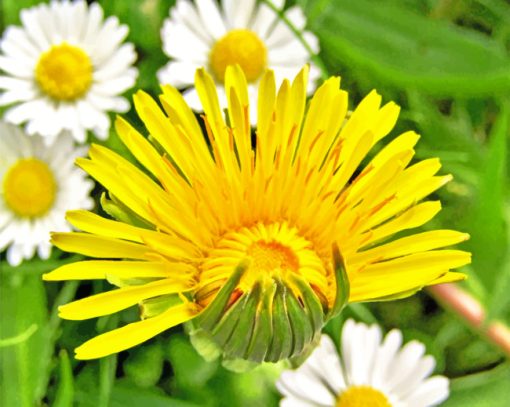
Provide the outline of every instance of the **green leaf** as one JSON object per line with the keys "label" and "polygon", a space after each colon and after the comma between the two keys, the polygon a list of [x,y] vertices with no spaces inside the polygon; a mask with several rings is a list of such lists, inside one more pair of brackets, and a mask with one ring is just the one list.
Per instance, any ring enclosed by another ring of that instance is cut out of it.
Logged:
{"label": "green leaf", "polygon": [[451,393],[449,399],[441,406],[446,407],[507,407],[510,399],[510,366],[506,364],[490,371],[472,375],[457,379],[451,381]]}
{"label": "green leaf", "polygon": [[68,354],[64,349],[60,353],[60,372],[58,386],[56,394],[55,399],[52,405],[54,407],[67,407],[73,405],[74,395],[74,384],[73,373],[71,363]]}
{"label": "green leaf", "polygon": [[[0,275],[0,335],[0,342],[8,338],[21,338],[21,340],[11,342],[10,346],[0,347],[0,406],[30,406],[39,405],[46,391],[46,379],[49,373],[52,348],[52,342],[48,322],[48,315],[46,309],[46,296],[42,281],[39,275],[9,273],[3,272],[4,265],[2,261]],[[26,333],[33,330],[30,336]]]}
{"label": "green leaf", "polygon": [[499,279],[508,249],[508,238],[504,218],[505,196],[508,183],[506,172],[506,162],[508,147],[508,136],[510,132],[509,117],[510,110],[507,105],[502,104],[501,110],[491,132],[484,161],[481,167],[477,197],[470,215],[470,230],[471,238],[465,246],[474,253],[472,265],[478,277],[487,290],[491,291]]}
{"label": "green leaf", "polygon": [[504,48],[491,39],[473,31],[454,26],[448,22],[431,19],[410,11],[401,5],[375,1],[362,0],[352,1],[329,1],[328,6],[323,8],[321,16],[311,23],[311,27],[320,38],[323,55],[334,71],[340,66],[344,66],[371,78],[372,83],[377,79],[401,88],[422,90],[435,95],[488,95],[509,93],[510,85],[510,61]]}
{"label": "green leaf", "polygon": [[491,320],[506,317],[507,322],[510,316],[508,311],[510,310],[510,295],[508,294],[510,291],[510,251],[509,251],[503,268],[498,279],[498,283],[495,287],[489,303],[489,311],[487,315],[487,320]]}

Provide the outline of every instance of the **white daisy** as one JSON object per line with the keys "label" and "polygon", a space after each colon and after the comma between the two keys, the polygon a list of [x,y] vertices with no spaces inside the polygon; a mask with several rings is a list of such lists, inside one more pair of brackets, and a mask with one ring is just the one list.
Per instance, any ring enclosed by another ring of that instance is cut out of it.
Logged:
{"label": "white daisy", "polygon": [[315,406],[356,407],[368,406],[375,407],[423,407],[437,405],[449,396],[449,380],[442,376],[429,377],[436,365],[433,356],[424,356],[425,346],[417,341],[412,341],[402,347],[402,333],[398,330],[393,330],[387,334],[383,342],[380,328],[375,325],[369,326],[349,320],[343,326],[341,345],[341,359],[331,339],[327,335],[322,335],[320,344],[306,361],[296,370],[283,372],[276,386],[284,396],[279,406],[292,407]]}
{"label": "white daisy", "polygon": [[71,1],[53,1],[49,4],[42,4],[20,11],[22,26],[7,26],[0,43],[0,70],[6,74],[0,77],[0,106],[15,104],[5,112],[4,120],[18,125],[25,123],[27,134],[41,134],[50,142],[64,129],[69,130],[78,142],[85,142],[87,130],[91,130],[98,138],[104,139],[109,135],[110,120],[107,112],[126,112],[129,108],[129,101],[118,96],[134,85],[138,71],[132,66],[137,56],[131,43],[122,44],[128,33],[127,25],[120,25],[117,17],[111,16],[104,20],[102,8],[96,2],[88,6],[84,0]]}
{"label": "white daisy", "polygon": [[[223,84],[226,67],[230,64],[239,64],[243,70],[249,83],[250,110],[250,121],[256,124],[256,85],[267,67],[275,71],[277,89],[284,78],[294,78],[304,64],[309,63],[311,55],[292,31],[269,6],[263,3],[257,5],[255,0],[222,0],[220,8],[214,0],[177,0],[175,7],[170,10],[170,17],[165,20],[161,33],[164,51],[172,60],[157,73],[160,82],[182,88],[188,88],[183,94],[188,104],[196,111],[201,111],[202,107],[197,92],[193,87],[195,70],[203,66],[212,73],[217,83],[217,90],[222,109],[227,107],[227,100]],[[311,33],[303,30],[307,21],[298,5],[285,10],[285,16],[302,35],[314,55],[319,51],[318,39]],[[314,91],[314,84],[320,73],[318,68],[311,63],[309,92]],[[272,3],[279,9],[283,8],[284,0],[276,0]]]}
{"label": "white daisy", "polygon": [[65,219],[65,212],[70,209],[91,209],[95,203],[89,195],[94,183],[87,178],[85,173],[74,165],[75,158],[86,154],[86,147],[75,148],[72,136],[67,132],[59,134],[49,146],[40,135],[28,136],[15,126],[0,121],[0,253],[7,247],[7,261],[14,266],[19,265],[23,259],[31,259],[36,252],[43,259],[47,259],[51,253],[50,231],[71,231],[70,226]]}

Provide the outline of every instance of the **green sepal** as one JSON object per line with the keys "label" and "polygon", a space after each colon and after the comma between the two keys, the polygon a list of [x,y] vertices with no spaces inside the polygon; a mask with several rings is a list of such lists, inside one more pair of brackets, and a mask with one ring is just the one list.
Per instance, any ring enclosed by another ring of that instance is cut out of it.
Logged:
{"label": "green sepal", "polygon": [[292,335],[292,331],[289,319],[287,315],[287,310],[284,298],[287,289],[280,281],[276,281],[277,286],[273,304],[273,313],[272,317],[273,327],[273,336],[271,344],[266,356],[266,361],[271,362],[276,362],[282,359],[286,359],[291,355],[293,342]]}
{"label": "green sepal", "polygon": [[286,304],[292,332],[293,344],[291,355],[292,356],[299,354],[303,351],[304,346],[312,340],[314,333],[312,322],[302,306],[293,294],[291,290],[287,290],[285,297]]}
{"label": "green sepal", "polygon": [[115,286],[120,288],[146,284],[155,281],[159,278],[121,278],[116,275],[107,273],[105,276],[107,281],[111,284]]}
{"label": "green sepal", "polygon": [[140,305],[140,311],[142,319],[154,317],[158,315],[165,311],[171,307],[182,303],[182,299],[176,294],[170,294],[168,295],[163,295],[156,297],[148,299],[143,300]]}
{"label": "green sepal", "polygon": [[214,299],[195,319],[197,325],[207,331],[211,332],[223,315],[233,292],[247,268],[249,263],[246,261],[241,261],[232,274],[218,293]]}
{"label": "green sepal", "polygon": [[314,336],[321,331],[324,325],[324,311],[322,305],[313,290],[310,286],[302,277],[294,276],[293,280],[300,290],[302,295],[302,298],[304,302],[304,311],[309,317],[311,321],[314,333],[313,336]]}
{"label": "green sepal", "polygon": [[191,344],[195,349],[206,361],[211,362],[217,359],[224,351],[215,343],[213,338],[211,334],[199,328],[196,328],[193,320],[186,322],[185,325],[185,329],[189,335]]}
{"label": "green sepal", "polygon": [[249,296],[245,294],[240,297],[234,304],[229,307],[225,314],[214,328],[212,334],[214,340],[218,346],[223,347],[227,342],[231,336],[234,330],[238,323],[240,317],[244,311],[247,301]]}
{"label": "green sepal", "polygon": [[260,363],[265,360],[265,357],[270,347],[273,335],[272,324],[272,311],[273,301],[276,290],[276,283],[271,279],[267,279],[262,282],[263,286],[262,291],[262,300],[259,304],[256,317],[251,342],[246,357],[249,360]]}
{"label": "green sepal", "polygon": [[225,354],[226,357],[232,359],[238,358],[242,359],[246,359],[246,355],[252,334],[258,306],[261,296],[262,289],[260,283],[256,282],[251,291],[246,293],[248,297],[247,302],[244,308],[242,317],[240,320],[226,345]]}
{"label": "green sepal", "polygon": [[115,195],[110,194],[110,199],[106,198],[106,193],[102,192],[100,199],[101,206],[105,212],[113,218],[124,223],[130,224],[136,226],[147,229],[154,230],[154,226],[148,222],[143,219],[125,205],[114,196]]}
{"label": "green sepal", "polygon": [[344,260],[339,250],[338,245],[333,244],[332,250],[333,256],[335,277],[336,289],[336,295],[334,303],[327,316],[326,321],[338,315],[342,310],[348,302],[350,290],[350,286],[347,274],[345,268]]}
{"label": "green sepal", "polygon": [[304,348],[303,348],[302,352],[289,358],[290,363],[293,368],[296,368],[306,361],[315,348],[319,345],[320,337],[320,335],[316,335],[309,343],[305,344]]}

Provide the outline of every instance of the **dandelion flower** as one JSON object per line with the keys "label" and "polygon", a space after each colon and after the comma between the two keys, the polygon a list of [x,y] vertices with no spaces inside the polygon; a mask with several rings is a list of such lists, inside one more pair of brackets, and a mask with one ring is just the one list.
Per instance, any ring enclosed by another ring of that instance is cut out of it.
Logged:
{"label": "dandelion flower", "polygon": [[53,234],[53,243],[61,249],[101,259],[68,264],[44,276],[46,280],[107,279],[120,288],[61,306],[61,318],[80,320],[110,314],[140,303],[143,320],[96,337],[76,349],[78,359],[98,358],[133,346],[187,320],[195,343],[211,343],[227,360],[274,361],[304,354],[313,347],[326,320],[340,311],[345,302],[369,301],[406,296],[426,285],[461,279],[463,274],[448,271],[470,262],[469,252],[438,249],[467,239],[465,233],[438,229],[384,242],[395,233],[424,224],[440,210],[439,201],[419,201],[448,181],[451,176],[434,176],[440,166],[436,158],[409,165],[418,136],[408,131],[387,145],[358,173],[357,168],[373,145],[391,130],[400,111],[393,102],[381,107],[380,95],[372,91],[346,120],[348,94],[339,88],[339,78],[328,79],[317,91],[306,108],[307,65],[291,83],[285,79],[277,94],[273,71],[268,71],[260,81],[257,129],[253,140],[250,126],[248,87],[241,67],[228,67],[225,80],[228,98],[228,121],[222,115],[213,78],[203,70],[197,71],[195,84],[204,108],[205,138],[197,120],[179,92],[171,86],[162,86],[161,107],[147,94],[139,91],[134,98],[135,107],[151,136],[147,140],[121,117],[116,122],[117,133],[145,170],[140,169],[105,147],[92,145],[89,159],[78,159],[78,164],[109,191],[110,199],[103,199],[105,209],[117,219],[113,221],[86,211],[68,212],[68,221],[83,232]]}
{"label": "dandelion flower", "polygon": [[121,44],[128,32],[127,26],[119,24],[117,17],[110,17],[103,21],[103,10],[96,2],[88,6],[84,0],[72,1],[53,1],[49,4],[40,4],[31,8],[22,10],[20,16],[22,27],[10,26],[4,32],[0,45],[0,70],[5,72],[0,78],[0,106],[13,105],[5,113],[5,120],[17,125],[25,123],[27,134],[41,134],[50,143],[64,129],[70,131],[77,142],[85,142],[87,129],[91,131],[99,138],[104,139],[109,135],[110,120],[107,112],[126,112],[129,108],[129,102],[119,95],[134,85],[138,70],[131,66],[137,57],[131,43]]}
{"label": "dandelion flower", "polygon": [[342,332],[340,357],[331,339],[323,334],[319,345],[299,368],[283,372],[276,386],[284,396],[279,405],[296,407],[303,406],[359,407],[363,406],[384,407],[429,407],[443,402],[449,396],[449,380],[443,376],[430,376],[435,366],[434,358],[428,355],[424,356],[425,346],[417,341],[411,341],[402,347],[402,332],[395,329],[388,333],[382,342],[381,329],[376,325],[369,326],[349,320],[344,325]]}
{"label": "dandelion flower", "polygon": [[[158,71],[159,83],[169,84],[179,88],[190,88],[184,91],[184,98],[194,111],[203,111],[197,91],[193,86],[195,71],[201,67],[206,67],[218,86],[217,90],[221,108],[227,108],[227,97],[225,89],[225,72],[228,65],[239,64],[243,70],[248,82],[248,92],[252,109],[250,113],[252,124],[256,124],[257,85],[265,70],[269,68],[274,71],[277,87],[284,78],[293,78],[305,64],[311,61],[310,49],[315,55],[319,50],[318,39],[311,33],[304,30],[306,19],[299,7],[295,5],[284,12],[285,16],[301,34],[309,48],[307,49],[292,31],[266,3],[256,4],[256,0],[241,1],[222,0],[219,8],[214,0],[197,0],[193,2],[186,0],[178,0],[174,8],[170,9],[170,17],[165,20],[161,33],[163,44],[163,50],[172,60]],[[315,81],[320,75],[319,69],[312,63],[308,91],[313,91]],[[273,1],[277,9],[282,9],[284,0]]]}
{"label": "dandelion flower", "polygon": [[36,250],[40,258],[47,259],[51,253],[50,230],[71,231],[70,225],[65,221],[65,212],[70,209],[91,209],[94,201],[88,196],[94,184],[86,178],[86,174],[74,165],[75,158],[86,153],[84,148],[74,148],[72,136],[62,133],[49,145],[45,145],[40,135],[28,136],[15,126],[0,122],[0,252],[7,248],[7,261],[14,266],[19,265],[23,259],[33,258]]}

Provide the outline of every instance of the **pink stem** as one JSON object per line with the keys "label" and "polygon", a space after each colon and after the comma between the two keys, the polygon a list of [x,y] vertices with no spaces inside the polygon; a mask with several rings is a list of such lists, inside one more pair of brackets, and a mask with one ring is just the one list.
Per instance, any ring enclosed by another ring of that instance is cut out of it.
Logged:
{"label": "pink stem", "polygon": [[476,299],[456,285],[452,283],[446,283],[427,288],[429,292],[439,303],[455,312],[471,327],[482,334],[491,342],[498,347],[510,358],[510,329],[502,323],[497,321],[486,321],[486,314],[484,308]]}

